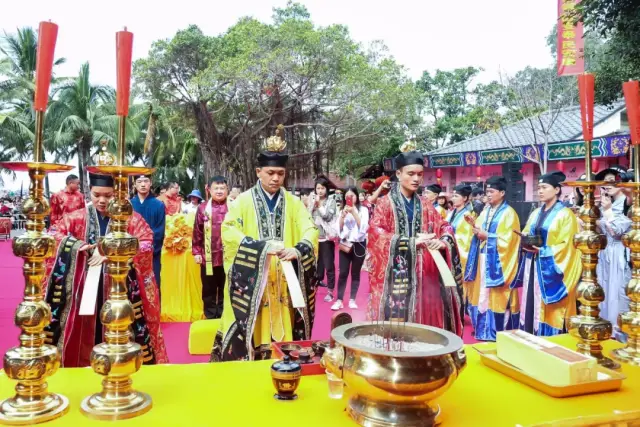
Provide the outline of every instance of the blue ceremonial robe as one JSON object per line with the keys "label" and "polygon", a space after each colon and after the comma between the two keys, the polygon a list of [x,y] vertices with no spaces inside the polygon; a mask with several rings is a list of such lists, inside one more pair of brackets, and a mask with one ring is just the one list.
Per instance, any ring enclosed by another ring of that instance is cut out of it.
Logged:
{"label": "blue ceremonial robe", "polygon": [[151,194],[142,202],[136,194],[131,200],[134,211],[141,215],[153,231],[154,238],[153,241],[154,250],[153,257],[153,268],[158,288],[160,288],[161,270],[161,254],[163,245],[165,229],[165,205]]}

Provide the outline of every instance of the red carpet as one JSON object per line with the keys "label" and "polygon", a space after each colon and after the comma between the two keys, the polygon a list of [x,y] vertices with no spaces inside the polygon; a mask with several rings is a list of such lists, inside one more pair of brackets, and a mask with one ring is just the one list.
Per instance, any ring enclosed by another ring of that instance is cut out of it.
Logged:
{"label": "red carpet", "polygon": [[[21,269],[22,261],[14,256],[11,249],[11,242],[0,242],[0,274],[3,284],[0,293],[0,354],[2,355],[11,347],[17,345],[19,330],[13,323],[14,312],[22,297],[24,282]],[[189,323],[163,323],[162,328],[170,361],[177,364],[186,363],[208,362],[208,356],[193,356],[188,353],[188,341]],[[320,288],[317,295],[316,318],[312,334],[312,339],[327,339],[330,334],[330,323],[333,313],[330,309],[331,303],[324,302],[324,298],[327,292],[327,288]],[[359,290],[356,300],[359,309],[351,310],[346,307],[348,299],[345,303],[345,310],[352,314],[354,321],[362,321],[366,319],[367,302],[369,290],[368,275],[363,271]],[[467,325],[465,329],[464,339],[465,343],[475,342],[471,336],[470,329]],[[349,295],[349,284],[344,295]]]}
{"label": "red carpet", "polygon": [[23,263],[21,259],[14,256],[12,250],[10,241],[0,242],[0,277],[3,278],[0,290],[0,354],[4,355],[7,349],[18,344],[19,329],[14,324],[14,314],[17,307],[22,298],[24,287],[24,280],[21,268]]}

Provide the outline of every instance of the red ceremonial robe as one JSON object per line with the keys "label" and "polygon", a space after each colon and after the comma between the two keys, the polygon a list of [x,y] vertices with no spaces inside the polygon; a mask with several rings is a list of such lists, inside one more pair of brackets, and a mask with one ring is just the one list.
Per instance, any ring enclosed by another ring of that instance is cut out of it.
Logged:
{"label": "red ceremonial robe", "polygon": [[50,225],[51,227],[55,226],[58,221],[62,219],[63,215],[70,213],[74,211],[85,207],[85,201],[83,193],[79,191],[71,192],[66,189],[52,195],[50,201],[50,205],[51,209],[50,214]]}
{"label": "red ceremonial robe", "polygon": [[[396,185],[386,197],[379,199],[370,225],[367,248],[371,258],[370,284],[371,288],[369,315],[370,320],[403,320],[438,327],[462,336],[463,324],[461,309],[462,281],[462,271],[453,229],[434,208],[432,204],[414,195],[412,204],[407,203]],[[440,251],[457,282],[457,287],[445,287],[442,282],[438,268],[431,254],[425,249],[416,249],[415,237],[419,233],[435,233],[438,239],[445,243],[445,248]],[[405,205],[411,206],[413,215],[408,215]]]}
{"label": "red ceremonial robe", "polygon": [[[87,243],[95,244],[100,234],[96,210],[92,205],[65,215],[58,223],[54,236],[58,246],[55,259],[48,260],[48,270],[50,274],[45,298],[52,311],[52,322],[45,330],[47,343],[57,346],[61,356],[61,364],[65,367],[81,367],[90,365],[90,355],[95,342],[96,317],[102,307],[97,307],[94,315],[90,316],[79,315],[80,304],[85,284],[89,255],[86,251],[80,252],[80,247]],[[158,292],[153,271],[153,231],[138,213],[134,212],[129,221],[127,232],[139,240],[139,251],[133,259],[133,267],[127,278],[128,295],[134,307],[135,319],[132,328],[135,342],[142,346],[144,364],[169,363],[163,338],[160,328],[160,308]],[[103,295],[106,302],[111,279],[103,270]]]}

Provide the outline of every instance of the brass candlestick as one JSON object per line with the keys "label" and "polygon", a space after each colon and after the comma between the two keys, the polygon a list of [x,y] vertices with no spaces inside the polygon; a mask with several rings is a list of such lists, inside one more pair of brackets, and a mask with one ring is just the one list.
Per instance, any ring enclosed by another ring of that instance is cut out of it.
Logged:
{"label": "brass candlestick", "polygon": [[105,328],[105,342],[94,347],[91,356],[91,366],[96,373],[105,377],[102,383],[102,391],[85,398],[81,404],[81,409],[84,414],[92,418],[113,420],[131,418],[145,413],[152,408],[152,398],[147,394],[132,389],[131,375],[139,370],[143,362],[141,346],[133,341],[129,326],[135,321],[133,304],[128,300],[126,279],[131,267],[130,262],[138,250],[138,239],[127,232],[128,221],[133,211],[128,195],[128,179],[129,175],[150,174],[156,169],[151,168],[124,166],[125,117],[121,117],[118,144],[117,165],[87,167],[90,173],[108,174],[114,177],[114,198],[107,208],[111,219],[109,233],[100,239],[98,247],[101,253],[107,257],[106,271],[110,278],[108,297],[100,311],[100,319]]}
{"label": "brass candlestick", "polygon": [[613,358],[621,362],[633,365],[640,366],[640,167],[640,147],[632,144],[631,148],[634,161],[634,182],[617,184],[620,186],[633,189],[633,205],[631,209],[632,227],[630,231],[622,237],[624,245],[630,249],[632,265],[632,277],[626,286],[625,292],[630,299],[630,308],[628,312],[619,314],[618,323],[621,331],[628,335],[626,347],[612,351]]}
{"label": "brass candlestick", "polygon": [[579,216],[584,224],[584,230],[574,236],[574,246],[581,251],[582,273],[576,290],[577,298],[581,304],[578,315],[572,316],[569,322],[569,333],[578,339],[577,352],[595,357],[600,365],[612,369],[617,369],[620,365],[603,355],[601,342],[610,339],[612,334],[612,326],[610,322],[600,317],[600,311],[599,304],[605,300],[604,290],[597,281],[596,272],[599,251],[605,248],[607,243],[605,236],[597,232],[596,222],[600,217],[600,210],[594,202],[594,194],[595,188],[606,183],[591,180],[592,173],[591,168],[591,141],[585,141],[586,155],[585,164],[586,181],[568,182],[568,186],[581,187],[584,195],[584,203],[579,212]]}
{"label": "brass candlestick", "polygon": [[43,163],[42,138],[44,111],[36,111],[36,126],[33,162],[3,162],[0,166],[15,171],[28,171],[30,178],[29,198],[23,203],[23,210],[27,218],[26,228],[27,232],[13,241],[13,251],[15,255],[24,259],[23,272],[25,279],[24,298],[16,310],[15,323],[22,330],[19,337],[20,345],[7,351],[4,357],[4,371],[9,378],[17,381],[15,396],[0,402],[0,424],[23,425],[45,422],[63,415],[70,409],[67,397],[48,392],[47,378],[55,373],[60,365],[60,358],[56,347],[45,343],[44,328],[49,325],[51,318],[51,310],[43,298],[42,286],[45,274],[45,260],[54,255],[56,243],[53,237],[44,233],[45,224],[44,219],[50,212],[49,204],[43,195],[45,173],[69,171],[73,166],[57,164]]}
{"label": "brass candlestick", "polygon": [[131,61],[133,34],[124,29],[116,34],[117,67],[118,71],[117,80],[116,112],[119,117],[119,127],[116,164],[112,165],[114,158],[103,154],[100,160],[103,165],[86,168],[91,173],[108,174],[114,177],[114,197],[107,208],[110,218],[110,231],[99,239],[98,249],[107,258],[106,271],[110,279],[110,285],[107,299],[104,303],[100,313],[100,319],[105,328],[105,342],[94,347],[91,356],[91,365],[95,372],[105,377],[102,383],[102,391],[85,398],[81,404],[81,411],[90,418],[113,420],[131,418],[145,413],[152,408],[152,400],[148,394],[136,391],[132,387],[131,375],[139,370],[143,362],[141,346],[133,341],[130,326],[135,320],[134,309],[128,298],[126,281],[133,257],[138,251],[138,240],[127,232],[128,223],[133,211],[128,195],[128,176],[153,173],[153,168],[125,166],[125,152],[126,121],[129,105]]}

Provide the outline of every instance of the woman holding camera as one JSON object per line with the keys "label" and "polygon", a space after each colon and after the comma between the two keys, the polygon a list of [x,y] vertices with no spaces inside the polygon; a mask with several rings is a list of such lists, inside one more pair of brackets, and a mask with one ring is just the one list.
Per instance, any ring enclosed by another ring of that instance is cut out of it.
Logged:
{"label": "woman holding camera", "polygon": [[521,306],[520,329],[539,336],[548,336],[560,334],[566,331],[567,320],[576,313],[576,297],[575,290],[581,274],[580,254],[573,244],[574,235],[578,232],[578,222],[573,212],[560,201],[561,184],[566,178],[562,172],[553,172],[540,176],[538,184],[538,193],[541,206],[532,212],[522,234],[522,248],[524,253],[520,261],[515,287],[523,287]]}
{"label": "woman holding camera", "polygon": [[[366,256],[366,239],[369,226],[369,213],[367,208],[361,205],[356,187],[349,187],[345,192],[345,204],[339,216],[340,241],[339,250],[339,270],[338,293],[336,302],[330,308],[335,311],[343,308],[343,300],[349,273],[351,273],[351,284],[349,304],[349,308],[354,309],[358,308],[355,300],[359,287],[361,271]],[[332,288],[329,295],[333,294]]]}

